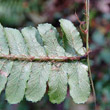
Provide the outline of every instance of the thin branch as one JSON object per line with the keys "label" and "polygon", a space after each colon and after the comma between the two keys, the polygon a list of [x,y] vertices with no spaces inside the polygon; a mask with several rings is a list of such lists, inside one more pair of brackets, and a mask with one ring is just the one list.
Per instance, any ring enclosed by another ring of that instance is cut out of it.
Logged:
{"label": "thin branch", "polygon": [[83,59],[87,59],[87,55],[92,51],[90,50],[88,50],[88,51],[85,55],[81,56],[76,56],[72,57],[62,56],[54,57],[56,56],[48,57],[47,56],[41,57],[43,56],[39,57],[30,56],[20,55],[0,55],[0,59],[6,59],[10,60],[14,61],[12,60],[26,61],[32,62],[37,61],[42,62],[51,61],[62,62],[73,61],[77,61],[78,59],[78,61]]}
{"label": "thin branch", "polygon": [[[86,38],[86,46],[87,52],[89,49],[89,9],[90,5],[89,7],[90,4],[90,0],[86,0],[86,31],[87,29]],[[94,99],[95,105],[95,110],[96,110],[96,95],[93,81],[92,79],[92,75],[90,66],[89,53],[87,56],[87,60],[89,72],[90,80],[93,92]]]}

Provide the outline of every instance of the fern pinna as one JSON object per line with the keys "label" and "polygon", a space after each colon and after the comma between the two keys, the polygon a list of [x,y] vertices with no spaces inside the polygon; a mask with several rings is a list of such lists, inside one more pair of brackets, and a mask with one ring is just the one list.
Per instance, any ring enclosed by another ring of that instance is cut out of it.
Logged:
{"label": "fern pinna", "polygon": [[57,104],[61,103],[65,99],[67,92],[67,87],[69,84],[69,89],[70,95],[75,103],[82,103],[86,102],[90,94],[90,87],[88,73],[88,67],[85,62],[85,60],[81,60],[86,57],[87,53],[85,47],[84,49],[82,41],[79,34],[79,33],[73,24],[68,20],[64,19],[60,19],[59,21],[60,23],[63,35],[62,39],[59,41],[60,36],[55,27],[54,28],[51,24],[45,23],[47,24],[39,24],[37,28],[37,29],[33,27],[26,27],[21,30],[21,33],[19,30],[10,28],[4,28],[1,24],[0,27],[0,93],[5,89],[6,96],[6,100],[11,104],[15,104],[20,102],[23,98],[25,95],[25,98],[29,101],[35,102],[40,101],[46,92],[47,86],[47,84],[49,88],[48,91],[49,98],[52,103],[57,103]]}

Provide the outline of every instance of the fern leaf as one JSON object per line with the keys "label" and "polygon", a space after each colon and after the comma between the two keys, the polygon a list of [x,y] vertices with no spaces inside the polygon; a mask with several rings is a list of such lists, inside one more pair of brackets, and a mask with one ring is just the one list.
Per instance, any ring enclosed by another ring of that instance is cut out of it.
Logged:
{"label": "fern leaf", "polygon": [[10,51],[12,55],[27,55],[27,49],[23,38],[20,32],[16,29],[9,28],[5,28],[5,30],[7,41],[8,42]]}
{"label": "fern leaf", "polygon": [[44,49],[37,40],[36,38],[39,38],[39,32],[37,31],[38,30],[33,27],[27,27],[23,29],[22,28],[22,33],[23,35],[28,48],[28,51],[29,55],[36,56],[46,56],[45,50]]}
{"label": "fern leaf", "polygon": [[32,70],[29,80],[27,84],[27,89],[25,95],[26,95],[26,99],[33,102],[37,102],[37,101],[41,100],[44,95],[46,91],[46,84],[48,80],[50,69],[51,71],[51,66],[48,62],[48,64],[46,63],[33,63],[32,66]]}
{"label": "fern leaf", "polygon": [[64,38],[64,45],[65,43],[64,48],[68,51],[69,46],[71,50],[69,52],[73,50],[74,51],[75,49],[76,53],[78,53],[80,55],[84,55],[85,53],[82,41],[80,37],[79,33],[76,28],[69,20],[62,19],[58,21],[60,21],[60,24],[66,38],[66,41]]}
{"label": "fern leaf", "polygon": [[70,94],[72,97],[75,103],[85,103],[87,100],[90,94],[90,88],[88,75],[87,70],[88,70],[87,66],[81,63],[78,62],[74,63],[69,64],[68,73],[68,78],[69,76],[68,81],[70,88]]}
{"label": "fern leaf", "polygon": [[29,76],[31,69],[31,65],[33,64],[25,62],[21,62],[15,61],[11,70],[11,73],[8,79],[8,81],[6,89],[6,98],[10,104],[14,104],[18,103],[23,99],[26,87],[26,83],[29,78]]}
{"label": "fern leaf", "polygon": [[5,35],[4,29],[0,23],[0,54],[3,54],[8,55],[9,54],[9,50],[8,46]]}
{"label": "fern leaf", "polygon": [[50,100],[52,103],[57,103],[58,104],[62,102],[65,98],[67,93],[67,74],[65,70],[67,66],[66,64],[56,63],[52,65],[51,74],[50,72],[49,80],[48,85],[49,83],[49,92],[48,92]]}
{"label": "fern leaf", "polygon": [[60,56],[65,56],[65,51],[60,45],[57,40],[58,33],[55,27],[54,28],[51,24],[45,23],[47,24],[41,24],[38,26],[38,30],[42,38],[44,45],[44,47],[46,51],[48,54],[48,56],[57,56],[55,57]]}
{"label": "fern leaf", "polygon": [[13,62],[10,62],[6,60],[1,60],[0,63],[0,94],[5,87],[5,85],[7,81],[7,77],[10,73],[10,71],[12,67]]}
{"label": "fern leaf", "polygon": [[[60,103],[65,99],[67,92],[67,86],[69,83],[70,89],[70,94],[75,102],[78,103],[82,103],[86,102],[90,93],[90,89],[89,80],[87,72],[87,66],[80,61],[81,62],[77,61],[81,57],[82,59],[82,56],[78,56],[83,54],[85,58],[85,53],[82,41],[79,35],[79,33],[71,22],[67,20],[61,19],[60,22],[65,36],[64,37],[64,48],[60,45],[58,40],[59,38],[59,34],[56,29],[56,28],[52,26],[53,25],[47,23],[45,24],[39,24],[37,29],[33,27],[26,27],[21,30],[21,33],[19,30],[10,28],[3,28],[2,24],[1,26],[0,24],[0,94],[4,89],[6,86],[6,97],[7,101],[11,104],[15,104],[20,102],[24,97],[25,96],[28,101],[37,102],[41,100],[44,95],[46,91],[47,85],[48,83],[49,89],[48,94],[49,96],[50,102],[59,104]],[[76,61],[72,62],[74,58]]]}

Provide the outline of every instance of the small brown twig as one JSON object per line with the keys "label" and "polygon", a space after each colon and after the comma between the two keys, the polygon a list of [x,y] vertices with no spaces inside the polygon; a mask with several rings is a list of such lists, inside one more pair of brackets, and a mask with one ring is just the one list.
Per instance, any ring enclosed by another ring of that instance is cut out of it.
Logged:
{"label": "small brown twig", "polygon": [[[78,16],[76,12],[75,11],[75,15],[77,19],[80,24],[80,27],[79,25],[81,32],[84,32],[82,33],[87,34],[88,30],[86,29],[85,31],[82,27],[82,25],[86,24],[86,22],[85,21],[81,21]],[[87,16],[86,13],[85,15]]]}

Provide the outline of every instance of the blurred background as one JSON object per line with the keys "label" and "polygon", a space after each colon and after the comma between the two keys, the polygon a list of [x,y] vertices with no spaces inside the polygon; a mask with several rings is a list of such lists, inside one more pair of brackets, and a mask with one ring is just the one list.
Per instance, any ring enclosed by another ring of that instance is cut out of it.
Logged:
{"label": "blurred background", "polygon": [[[79,25],[80,25],[76,16],[75,17],[75,12],[76,12],[80,20],[83,21],[85,20],[85,0],[0,0],[0,22],[3,26],[16,28],[19,29],[25,26],[27,26],[31,25],[36,27],[39,23],[42,23],[47,22],[52,24],[59,29],[59,24],[58,20],[61,18],[65,18],[71,20],[75,25],[78,29],[80,31]],[[92,74],[96,92],[97,100],[97,110],[110,110],[110,0],[89,0],[91,1],[90,6],[90,38],[89,43],[90,41],[90,47],[93,51],[90,56],[91,60],[91,64]],[[68,96],[67,97],[63,103],[59,105],[55,104],[51,104],[48,99],[48,98],[47,94],[40,102],[36,103],[27,102],[25,99],[19,104],[13,105],[9,105],[5,100],[5,98],[4,91],[0,97],[0,110],[94,110],[93,96],[91,95],[88,100],[86,104],[82,105],[77,105],[73,103],[72,99]],[[85,36],[81,31],[82,40],[83,39],[85,45]]]}

